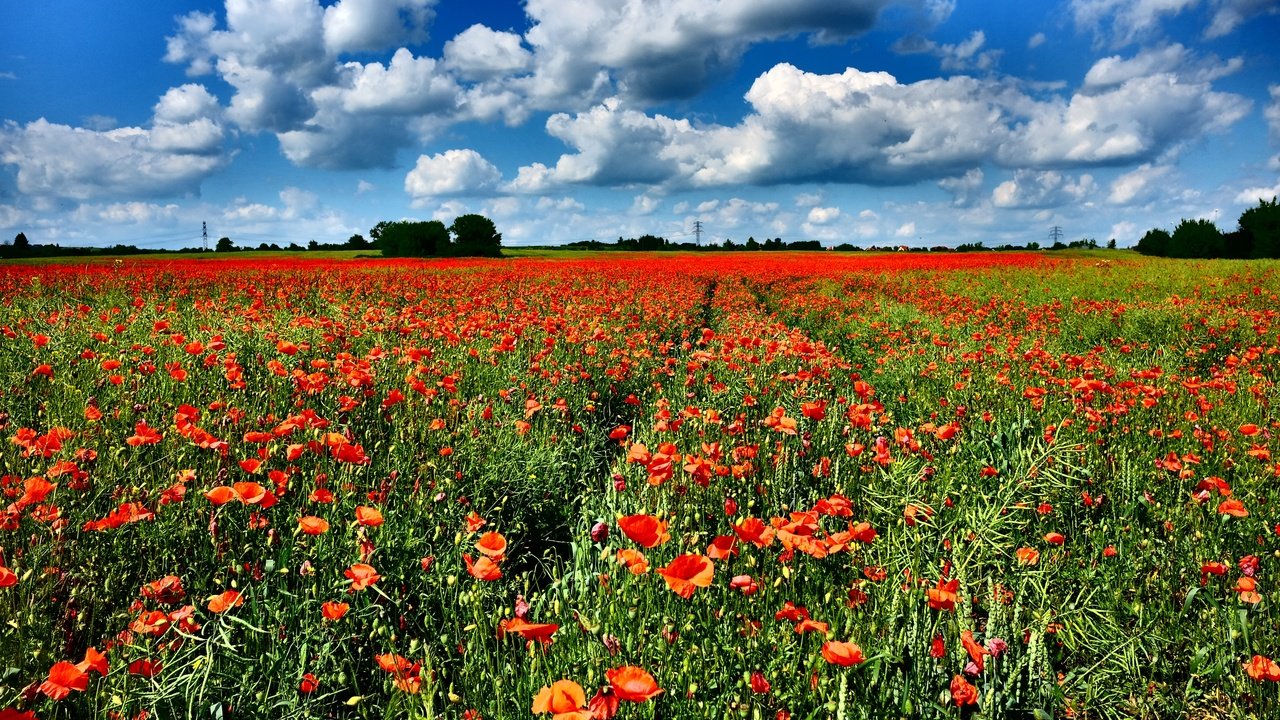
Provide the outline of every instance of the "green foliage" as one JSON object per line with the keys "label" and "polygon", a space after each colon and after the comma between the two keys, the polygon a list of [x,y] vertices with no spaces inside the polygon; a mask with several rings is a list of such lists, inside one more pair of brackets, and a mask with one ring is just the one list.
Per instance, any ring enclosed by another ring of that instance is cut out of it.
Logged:
{"label": "green foliage", "polygon": [[439,254],[449,243],[449,234],[443,223],[437,220],[416,222],[404,221],[387,223],[380,232],[379,244],[385,257],[427,257]]}
{"label": "green foliage", "polygon": [[1258,206],[1245,211],[1239,218],[1240,231],[1248,236],[1250,248],[1249,257],[1260,258],[1280,258],[1280,206],[1277,202],[1277,198],[1273,197],[1270,202],[1261,199]]}
{"label": "green foliage", "polygon": [[1164,257],[1168,256],[1172,239],[1168,231],[1158,228],[1148,231],[1136,245],[1136,250],[1145,255]]}
{"label": "green foliage", "polygon": [[457,256],[470,256],[497,257],[501,255],[501,234],[497,232],[494,222],[483,215],[473,214],[466,214],[456,218],[448,230],[453,235],[453,241],[445,254]]}
{"label": "green foliage", "polygon": [[229,252],[236,249],[232,240],[228,237],[223,236],[216,242],[215,251],[217,252]]}
{"label": "green foliage", "polygon": [[1201,218],[1192,220],[1183,219],[1175,229],[1171,237],[1168,256],[1176,258],[1214,258],[1223,256],[1225,248],[1221,232],[1211,220]]}

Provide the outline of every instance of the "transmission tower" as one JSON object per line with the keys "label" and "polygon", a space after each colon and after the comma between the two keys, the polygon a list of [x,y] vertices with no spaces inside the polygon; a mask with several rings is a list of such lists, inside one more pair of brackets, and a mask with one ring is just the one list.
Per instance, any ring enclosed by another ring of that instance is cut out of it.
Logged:
{"label": "transmission tower", "polygon": [[202,220],[202,238],[203,250],[207,252],[209,248],[207,226],[207,222]]}
{"label": "transmission tower", "polygon": [[695,220],[694,226],[695,242],[699,247],[701,243],[702,225],[700,220]]}
{"label": "transmission tower", "polygon": [[1063,231],[1061,227],[1055,225],[1050,228],[1049,235],[1049,239],[1055,242],[1059,242],[1063,236]]}

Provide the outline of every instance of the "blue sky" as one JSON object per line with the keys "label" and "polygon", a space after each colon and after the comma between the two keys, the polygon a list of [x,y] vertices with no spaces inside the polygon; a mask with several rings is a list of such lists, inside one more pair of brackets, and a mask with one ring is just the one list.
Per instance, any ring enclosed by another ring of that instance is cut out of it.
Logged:
{"label": "blue sky", "polygon": [[718,0],[248,0],[109,3],[47,0],[0,7],[0,239],[23,232],[35,243],[178,247],[198,244],[201,224],[242,244],[340,241],[385,219],[443,219],[475,211],[493,217],[509,246],[654,234],[687,241],[701,219],[705,240],[781,237],[863,245],[1044,242],[1052,225],[1077,238],[1133,244],[1148,228],[1204,216],[1231,230],[1240,211],[1280,189],[1280,0],[1072,0],[1016,3],[955,0]]}

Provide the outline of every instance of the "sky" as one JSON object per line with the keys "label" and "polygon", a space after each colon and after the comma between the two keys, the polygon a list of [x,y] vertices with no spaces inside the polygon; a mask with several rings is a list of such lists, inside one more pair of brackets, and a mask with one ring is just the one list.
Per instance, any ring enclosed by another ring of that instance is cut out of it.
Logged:
{"label": "sky", "polygon": [[186,248],[227,235],[238,245],[341,242],[383,220],[441,219],[476,211],[493,219],[508,246],[656,235],[679,241],[723,242],[776,237],[869,246],[1045,243],[1054,226],[1068,239],[1133,244],[1151,227],[1173,228],[1181,218],[1208,218],[1231,231],[1240,212],[1280,189],[1280,0],[1040,0],[1029,2],[954,0],[255,0],[135,2],[41,1],[0,3],[0,241],[24,233],[32,243]]}

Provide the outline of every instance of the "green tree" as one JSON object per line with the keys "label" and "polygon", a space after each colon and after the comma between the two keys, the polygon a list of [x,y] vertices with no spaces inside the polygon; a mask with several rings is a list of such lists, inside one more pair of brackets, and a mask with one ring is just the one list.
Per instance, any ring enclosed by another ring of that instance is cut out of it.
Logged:
{"label": "green tree", "polygon": [[1162,229],[1157,228],[1148,231],[1138,242],[1135,249],[1140,253],[1146,255],[1165,257],[1169,256],[1171,241],[1171,237],[1169,233]]}
{"label": "green tree", "polygon": [[1280,258],[1280,206],[1277,202],[1277,198],[1273,197],[1271,201],[1260,200],[1258,206],[1247,210],[1239,217],[1239,229],[1248,235],[1252,242],[1250,256],[1256,258]]}
{"label": "green tree", "polygon": [[1171,237],[1169,256],[1177,258],[1211,258],[1223,256],[1225,248],[1221,232],[1212,221],[1201,218],[1192,220],[1183,219],[1175,229]]}
{"label": "green tree", "polygon": [[24,251],[30,247],[30,244],[24,232],[19,232],[15,237],[13,243],[14,248],[19,250]]}
{"label": "green tree", "polygon": [[491,219],[477,214],[468,214],[457,217],[448,229],[454,240],[448,254],[460,256],[474,256],[497,257],[501,256],[501,235]]}
{"label": "green tree", "polygon": [[1106,246],[1108,250],[1113,250],[1117,248],[1117,242],[1115,238],[1111,238],[1108,242]]}
{"label": "green tree", "polygon": [[216,252],[228,252],[233,251],[236,249],[231,239],[224,236],[219,239],[216,244],[215,249]]}
{"label": "green tree", "polygon": [[371,240],[371,245],[376,248],[381,248],[380,241],[382,237],[382,233],[391,222],[389,221],[379,221],[374,227],[370,229],[369,236]]}
{"label": "green tree", "polygon": [[360,250],[367,249],[370,245],[363,235],[357,233],[351,236],[346,243],[347,249]]}
{"label": "green tree", "polygon": [[449,248],[449,234],[443,223],[437,220],[430,221],[403,221],[386,223],[380,231],[379,244],[384,257],[426,257],[446,253]]}

